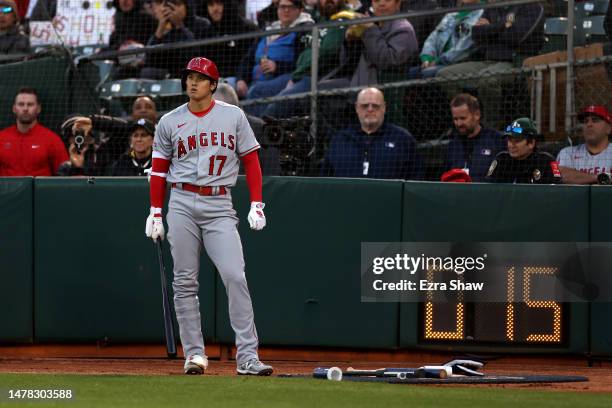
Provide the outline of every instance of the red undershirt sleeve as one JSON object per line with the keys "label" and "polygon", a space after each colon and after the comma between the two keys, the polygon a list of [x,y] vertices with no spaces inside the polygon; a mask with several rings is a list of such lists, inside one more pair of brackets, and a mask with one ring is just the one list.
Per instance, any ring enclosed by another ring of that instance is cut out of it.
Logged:
{"label": "red undershirt sleeve", "polygon": [[262,202],[262,174],[257,150],[242,157],[241,159],[244,166],[248,188],[250,193],[251,202]]}
{"label": "red undershirt sleeve", "polygon": [[170,164],[169,160],[161,158],[153,158],[150,182],[150,197],[151,207],[162,209],[164,203],[166,191],[166,179]]}

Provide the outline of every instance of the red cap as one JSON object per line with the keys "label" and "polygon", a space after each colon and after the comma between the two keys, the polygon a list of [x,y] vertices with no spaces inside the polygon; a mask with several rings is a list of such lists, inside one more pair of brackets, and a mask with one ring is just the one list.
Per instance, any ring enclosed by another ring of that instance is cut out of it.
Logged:
{"label": "red cap", "polygon": [[578,115],[578,119],[582,121],[588,115],[592,114],[598,116],[603,119],[608,123],[612,123],[612,116],[605,106],[601,105],[589,105],[582,110]]}
{"label": "red cap", "polygon": [[456,168],[448,171],[442,174],[441,179],[442,182],[472,182],[472,180],[468,173],[462,169]]}

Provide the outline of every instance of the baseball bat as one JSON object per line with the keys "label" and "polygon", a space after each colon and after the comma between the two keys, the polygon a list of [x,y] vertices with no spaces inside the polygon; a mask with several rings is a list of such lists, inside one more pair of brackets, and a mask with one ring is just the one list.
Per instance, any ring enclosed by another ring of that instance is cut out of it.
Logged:
{"label": "baseball bat", "polygon": [[176,345],[173,322],[168,295],[167,284],[163,255],[163,251],[161,242],[161,238],[155,241],[156,245],[161,278],[162,296],[163,309],[165,336],[167,354],[168,358],[174,359],[177,354]]}
{"label": "baseball bat", "polygon": [[449,367],[439,366],[424,366],[417,368],[384,368],[373,370],[358,370],[351,367],[348,367],[344,374],[346,376],[365,376],[388,377],[403,379],[408,378],[432,378],[445,379],[452,375],[452,371]]}

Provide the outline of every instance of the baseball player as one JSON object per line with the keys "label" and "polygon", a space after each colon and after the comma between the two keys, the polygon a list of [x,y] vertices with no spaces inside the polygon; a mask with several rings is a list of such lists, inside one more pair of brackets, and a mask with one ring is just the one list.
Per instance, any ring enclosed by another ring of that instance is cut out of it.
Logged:
{"label": "baseball player", "polygon": [[189,102],[164,115],[160,120],[155,131],[150,189],[151,210],[146,223],[146,235],[154,240],[165,238],[162,212],[167,180],[172,187],[167,216],[169,242],[174,263],[174,304],[186,361],[184,367],[185,374],[203,374],[208,364],[202,335],[198,291],[199,260],[202,244],[219,272],[228,296],[230,322],[234,331],[237,350],[237,373],[249,375],[270,375],[274,368],[259,361],[257,352],[258,342],[253,310],[244,270],[245,266],[241,242],[236,226],[238,222],[231,198],[231,187],[235,185],[241,160],[244,166],[251,202],[248,221],[252,229],[260,230],[266,226],[262,200],[262,177],[257,151],[260,147],[241,108],[211,98],[218,85],[219,74],[215,63],[200,56],[189,61],[182,75],[183,84],[189,97]]}

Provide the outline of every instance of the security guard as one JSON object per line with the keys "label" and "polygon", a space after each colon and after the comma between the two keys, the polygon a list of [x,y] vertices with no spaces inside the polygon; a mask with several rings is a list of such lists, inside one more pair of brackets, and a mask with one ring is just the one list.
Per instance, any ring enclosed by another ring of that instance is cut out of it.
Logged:
{"label": "security guard", "polygon": [[506,129],[504,134],[507,138],[508,151],[499,152],[490,166],[486,178],[488,182],[507,183],[552,184],[561,183],[561,174],[557,163],[551,154],[538,151],[536,147],[537,130],[532,120],[528,118],[519,118],[512,122]]}

